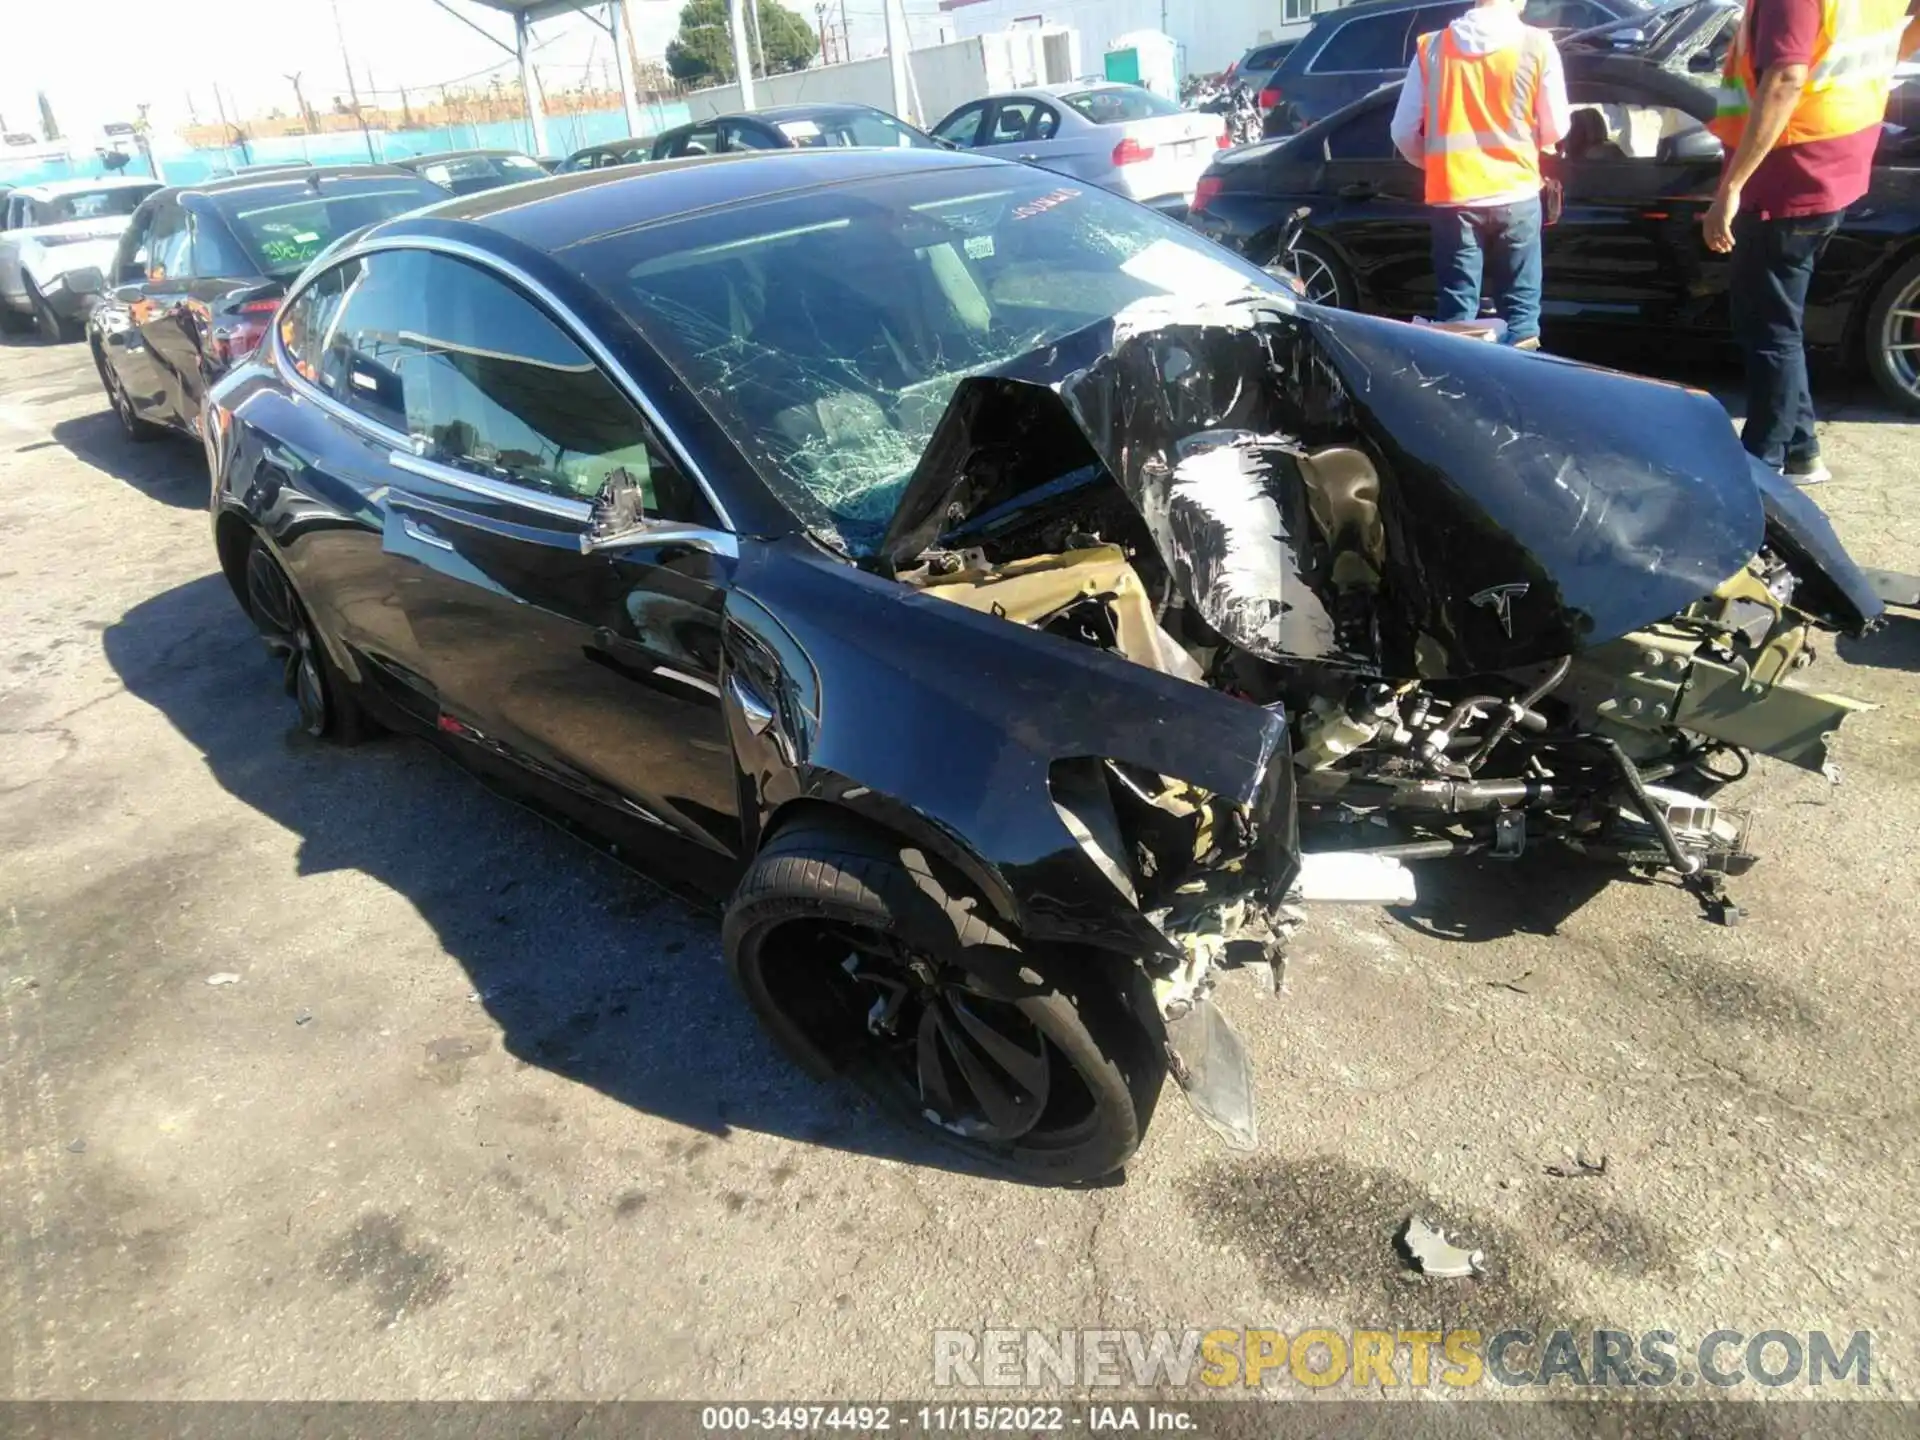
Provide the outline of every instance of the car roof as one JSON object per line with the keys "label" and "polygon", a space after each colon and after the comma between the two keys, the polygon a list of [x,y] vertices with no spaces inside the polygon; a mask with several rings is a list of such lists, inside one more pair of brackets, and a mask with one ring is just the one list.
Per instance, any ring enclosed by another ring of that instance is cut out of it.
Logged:
{"label": "car roof", "polygon": [[520,244],[548,253],[700,211],[865,180],[943,169],[992,168],[1012,163],[985,156],[927,148],[828,147],[772,150],[666,160],[644,167],[579,171],[451,199],[380,225],[376,237],[442,232],[447,221],[479,226]]}
{"label": "car roof", "polygon": [[173,195],[217,197],[241,191],[274,188],[294,189],[311,187],[322,182],[366,178],[404,178],[415,180],[422,178],[406,168],[388,164],[289,167],[281,170],[234,174],[172,188]]}
{"label": "car roof", "polygon": [[162,183],[149,177],[102,177],[94,179],[80,179],[46,182],[20,187],[14,192],[33,200],[51,200],[74,194],[117,189],[128,189],[140,187],[159,188]]}
{"label": "car roof", "polygon": [[763,107],[751,112],[740,112],[714,117],[728,119],[747,119],[756,118],[775,121],[857,113],[887,113],[875,107],[855,102],[817,102]]}
{"label": "car roof", "polygon": [[420,164],[444,162],[464,158],[490,158],[506,156],[523,156],[533,158],[522,151],[509,148],[498,148],[482,147],[427,153],[406,157],[390,163],[409,170]]}
{"label": "car roof", "polygon": [[580,147],[568,154],[567,158],[603,151],[623,149],[640,144],[650,144],[655,137],[650,136],[630,136],[608,140]]}

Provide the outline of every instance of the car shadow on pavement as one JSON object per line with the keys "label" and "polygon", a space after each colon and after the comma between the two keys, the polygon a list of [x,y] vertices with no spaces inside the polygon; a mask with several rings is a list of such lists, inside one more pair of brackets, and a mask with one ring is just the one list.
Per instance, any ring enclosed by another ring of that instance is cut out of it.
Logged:
{"label": "car shadow on pavement", "polygon": [[1889,608],[1883,626],[1863,637],[1841,636],[1837,642],[1838,653],[1848,664],[1878,669],[1912,671],[1920,671],[1920,613]]}
{"label": "car shadow on pavement", "polygon": [[1630,882],[1635,878],[1617,868],[1583,858],[1557,845],[1535,848],[1513,861],[1473,858],[1425,862],[1414,865],[1418,897],[1412,905],[1391,907],[1388,912],[1400,923],[1421,934],[1440,940],[1475,943],[1517,935],[1554,936],[1569,917],[1611,884]]}
{"label": "car shadow on pavement", "polygon": [[168,435],[149,443],[136,443],[126,437],[116,416],[109,408],[56,423],[51,432],[56,441],[76,457],[160,503],[182,508],[205,509],[209,502],[209,483],[205,455],[193,442]]}
{"label": "car shadow on pavement", "polygon": [[[106,657],[130,693],[160,711],[196,749],[222,788],[299,838],[298,875],[357,870],[405,898],[461,968],[509,1054],[722,1143],[737,1129],[954,1172],[1005,1178],[890,1122],[847,1083],[817,1084],[778,1054],[723,972],[717,922],[521,808],[503,801],[425,742],[388,736],[351,750],[309,740],[298,728],[278,675],[221,575],[213,573],[138,604],[102,634]],[[478,1038],[451,1036],[428,1044],[428,1062],[449,1069],[477,1053]],[[224,874],[217,883],[230,903],[251,903]]]}

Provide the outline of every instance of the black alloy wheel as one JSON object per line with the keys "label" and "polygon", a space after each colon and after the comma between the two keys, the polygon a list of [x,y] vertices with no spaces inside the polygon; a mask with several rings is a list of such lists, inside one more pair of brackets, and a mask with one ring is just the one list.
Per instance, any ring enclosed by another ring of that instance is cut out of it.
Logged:
{"label": "black alloy wheel", "polygon": [[145,443],[157,439],[164,434],[163,428],[141,417],[136,413],[122,381],[96,346],[94,356],[107,397],[125,436],[135,443]]}
{"label": "black alloy wheel", "polygon": [[1920,257],[1914,258],[1893,275],[1878,291],[1864,326],[1865,358],[1875,381],[1890,400],[1910,411],[1920,411]]}
{"label": "black alloy wheel", "polygon": [[327,738],[349,744],[361,738],[366,727],[358,707],[347,693],[284,570],[257,535],[249,548],[246,567],[247,607],[269,650],[281,662],[284,691],[295,700],[302,730],[314,739]]}
{"label": "black alloy wheel", "polygon": [[33,312],[35,330],[42,343],[54,344],[73,339],[73,328],[70,322],[63,320],[49,303],[33,280],[28,276],[25,280],[26,289]]}
{"label": "black alloy wheel", "polygon": [[1141,1142],[1165,1073],[1165,1057],[1130,1001],[1131,966],[1119,956],[1076,965],[1073,957],[1024,950],[1001,929],[987,904],[940,875],[919,852],[847,821],[806,821],[783,830],[763,848],[734,895],[723,926],[723,945],[735,979],[776,1040],[815,1071],[844,1071],[892,1115],[978,1160],[1026,1180],[1054,1184],[1091,1181],[1118,1169]]}

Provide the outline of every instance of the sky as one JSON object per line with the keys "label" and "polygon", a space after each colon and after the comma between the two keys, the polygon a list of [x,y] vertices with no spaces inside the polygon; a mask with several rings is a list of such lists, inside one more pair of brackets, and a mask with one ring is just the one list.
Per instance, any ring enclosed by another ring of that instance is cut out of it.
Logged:
{"label": "sky", "polygon": [[[512,56],[429,0],[83,0],[86,34],[76,35],[75,6],[23,2],[7,5],[6,43],[0,46],[0,117],[9,131],[39,131],[37,92],[44,90],[65,133],[76,137],[109,121],[132,120],[143,102],[156,129],[217,120],[221,103],[232,115],[296,109],[290,74],[297,73],[309,104],[323,109],[348,91],[333,3],[364,101],[370,88],[395,105],[401,85],[416,92],[441,83],[485,83],[489,73],[513,76]],[[542,84],[553,87],[577,84],[611,64],[610,39],[584,15],[538,22],[534,31]],[[642,56],[662,54],[675,33],[682,0],[627,0],[636,47]],[[855,58],[880,51],[885,43],[881,0],[829,0],[835,10],[844,2]],[[511,24],[506,16],[465,0],[446,0],[447,6],[510,44]],[[904,0],[910,28],[923,43],[931,43],[937,0]],[[782,0],[814,25],[814,0]]]}

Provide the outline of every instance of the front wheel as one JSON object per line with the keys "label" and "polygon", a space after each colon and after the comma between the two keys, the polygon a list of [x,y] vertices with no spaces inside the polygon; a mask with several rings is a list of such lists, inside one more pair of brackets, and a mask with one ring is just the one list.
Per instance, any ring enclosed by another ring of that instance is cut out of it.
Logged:
{"label": "front wheel", "polygon": [[1909,411],[1920,411],[1920,256],[1905,264],[1880,288],[1869,311],[1864,330],[1865,356],[1870,373],[1888,398]]}
{"label": "front wheel", "polygon": [[97,368],[111,406],[125,436],[135,443],[147,443],[159,438],[165,433],[161,427],[139,416],[135,410],[123,382],[96,345],[94,353]]}
{"label": "front wheel", "polygon": [[60,343],[75,338],[75,328],[72,323],[63,319],[52,307],[30,277],[25,282],[27,293],[33,312],[34,325],[39,339],[44,343]]}
{"label": "front wheel", "polygon": [[1118,1169],[1141,1143],[1164,1077],[1166,1059],[1129,1001],[1131,967],[1119,957],[1091,962],[1018,944],[979,900],[938,875],[922,853],[850,824],[805,822],[784,830],[764,847],[730,901],[722,932],[727,963],[748,1001],[778,1042],[802,1060],[846,1072],[895,1118],[1021,1180],[1053,1184],[1093,1181]]}

